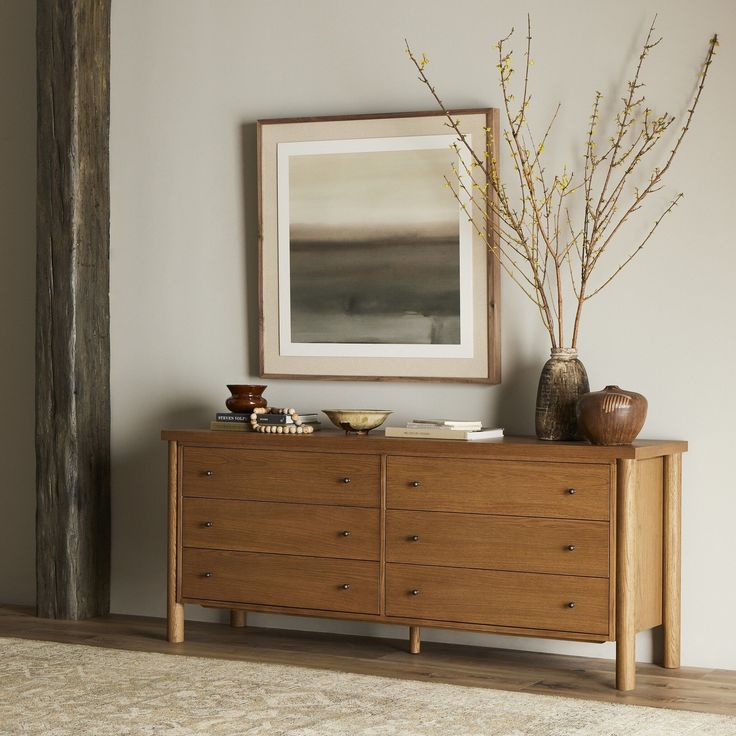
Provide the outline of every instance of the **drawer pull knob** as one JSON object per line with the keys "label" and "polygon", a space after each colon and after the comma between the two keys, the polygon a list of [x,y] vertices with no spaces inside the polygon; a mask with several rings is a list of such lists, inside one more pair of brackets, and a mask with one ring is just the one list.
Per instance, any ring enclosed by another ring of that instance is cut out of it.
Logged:
{"label": "drawer pull knob", "polygon": [[413,596],[417,596],[420,594],[420,590],[418,589],[412,589],[409,593]]}
{"label": "drawer pull knob", "polygon": [[209,571],[203,573],[203,577],[208,578],[213,577],[214,573]]}
{"label": "drawer pull knob", "polygon": [[351,586],[350,585],[349,583],[344,583],[346,584],[343,584],[339,587],[343,590],[349,590]]}
{"label": "drawer pull knob", "polygon": [[214,474],[215,473],[211,470],[206,470],[202,473],[207,477],[212,477]]}
{"label": "drawer pull knob", "polygon": [[351,482],[351,478],[349,477],[345,477],[341,480],[344,484],[348,484]]}
{"label": "drawer pull knob", "polygon": [[575,545],[568,545],[567,548],[567,550],[572,551],[570,552],[575,551],[576,547]]}
{"label": "drawer pull knob", "polygon": [[203,527],[208,528],[212,528],[214,525],[215,524],[211,521],[206,521],[203,523]]}
{"label": "drawer pull knob", "polygon": [[421,482],[419,480],[415,480],[411,482],[411,486],[416,488],[421,486]]}
{"label": "drawer pull knob", "polygon": [[576,489],[574,488],[569,488],[567,492],[569,493],[567,494],[573,495],[576,493]]}
{"label": "drawer pull knob", "polygon": [[346,537],[352,536],[351,535],[351,531],[347,530],[341,532],[341,536]]}
{"label": "drawer pull knob", "polygon": [[569,608],[575,608],[576,605],[574,601],[572,601],[567,604],[568,609]]}
{"label": "drawer pull knob", "polygon": [[411,541],[415,542],[419,541],[419,536],[417,535],[413,535],[409,537],[409,541]]}

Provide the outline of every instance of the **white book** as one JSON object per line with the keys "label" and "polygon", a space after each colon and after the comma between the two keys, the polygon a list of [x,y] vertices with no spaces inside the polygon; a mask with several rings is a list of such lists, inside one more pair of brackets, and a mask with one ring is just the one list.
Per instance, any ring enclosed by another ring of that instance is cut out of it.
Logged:
{"label": "white book", "polygon": [[422,438],[427,439],[440,439],[463,440],[467,441],[487,439],[496,439],[504,437],[502,428],[484,429],[476,431],[457,429],[441,426],[433,426],[429,425],[423,428],[397,427],[386,427],[385,432],[386,437]]}
{"label": "white book", "polygon": [[466,429],[478,428],[482,427],[482,420],[447,420],[441,419],[437,420],[433,419],[413,419],[412,421],[407,423],[407,426],[414,425],[425,426],[425,425]]}
{"label": "white book", "polygon": [[470,423],[462,425],[436,425],[417,422],[407,422],[406,427],[413,429],[445,429],[455,431],[478,431],[482,429],[482,423]]}

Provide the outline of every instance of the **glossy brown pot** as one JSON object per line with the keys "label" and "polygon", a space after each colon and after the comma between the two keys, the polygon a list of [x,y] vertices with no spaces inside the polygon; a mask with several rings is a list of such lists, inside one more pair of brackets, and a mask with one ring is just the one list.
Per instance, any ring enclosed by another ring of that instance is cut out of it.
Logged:
{"label": "glossy brown pot", "polygon": [[261,396],[267,387],[266,385],[226,385],[232,394],[225,402],[227,407],[231,412],[238,413],[250,413],[254,408],[267,406],[267,400]]}
{"label": "glossy brown pot", "polygon": [[646,419],[648,404],[647,399],[641,394],[624,390],[617,386],[606,386],[602,391],[588,393],[581,397],[577,403],[577,415],[579,428],[583,436],[595,445],[614,446],[631,444],[640,432]]}
{"label": "glossy brown pot", "polygon": [[576,405],[578,398],[589,391],[588,377],[584,366],[577,356],[577,351],[573,349],[552,349],[550,358],[544,365],[539,379],[535,415],[535,428],[538,439],[555,441],[574,440],[580,439],[577,426]]}

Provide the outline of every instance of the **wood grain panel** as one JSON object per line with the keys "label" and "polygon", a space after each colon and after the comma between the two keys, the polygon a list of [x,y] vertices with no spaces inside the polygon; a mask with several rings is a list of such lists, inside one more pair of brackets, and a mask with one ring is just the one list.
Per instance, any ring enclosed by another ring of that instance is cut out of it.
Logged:
{"label": "wood grain panel", "polygon": [[504,625],[605,635],[609,631],[608,608],[608,580],[600,578],[583,578],[568,576],[420,566],[397,564],[387,564],[387,615],[413,618]]}
{"label": "wood grain panel", "polygon": [[178,593],[179,573],[179,524],[178,471],[179,448],[176,442],[169,442],[168,494],[168,524],[167,547],[167,637],[169,642],[176,643],[182,642],[184,638],[184,608],[180,601]]}
{"label": "wood grain panel", "polygon": [[453,513],[388,510],[387,515],[387,561],[392,562],[460,567],[607,577],[609,564],[609,527],[608,522],[495,516]]}
{"label": "wood grain panel", "polygon": [[292,453],[311,452],[330,452],[373,455],[387,454],[400,455],[436,456],[481,459],[609,464],[621,458],[642,459],[686,452],[688,448],[687,442],[676,440],[636,440],[629,446],[595,446],[580,442],[549,442],[526,436],[509,436],[499,439],[464,442],[449,440],[433,440],[409,438],[388,438],[378,429],[365,436],[346,436],[344,432],[334,429],[324,429],[306,437],[286,435],[188,429],[190,430],[162,430],[161,439],[175,441],[187,446],[222,447],[256,450],[270,449]]}
{"label": "wood grain panel", "polygon": [[402,616],[391,616],[378,614],[357,612],[344,612],[332,610],[288,607],[229,601],[198,599],[190,599],[186,602],[196,603],[204,607],[225,609],[242,608],[250,612],[271,613],[328,619],[391,624],[450,630],[473,631],[510,636],[552,638],[583,642],[603,643],[611,640],[610,632],[605,634],[598,634],[582,632],[571,632],[559,630],[464,622],[458,622]]}
{"label": "wood grain panel", "polygon": [[458,621],[587,633],[605,635],[608,631],[608,581],[602,578],[580,578],[569,575],[539,575],[535,574],[393,564],[386,565],[386,611],[388,615],[442,621]]}
{"label": "wood grain panel", "polygon": [[192,547],[369,560],[378,560],[380,548],[379,523],[379,510],[364,508],[214,499],[185,498],[183,504],[183,545]]}
{"label": "wood grain panel", "polygon": [[663,620],[664,630],[663,653],[663,665],[667,668],[676,668],[680,667],[681,605],[681,501],[682,455],[677,454],[664,457],[664,525]]}
{"label": "wood grain panel", "polygon": [[591,464],[512,462],[477,460],[463,461],[461,465],[443,458],[415,457],[392,457],[388,457],[388,508],[547,517],[607,520],[609,516],[609,466]]}
{"label": "wood grain panel", "polygon": [[[71,2],[32,0],[24,3],[2,3],[3,18],[10,18],[30,6],[36,8],[36,93],[37,97],[36,162],[36,326],[35,335],[36,603],[39,614],[51,618],[79,619],[106,614],[110,609],[111,525],[110,473],[110,310],[109,306],[110,234],[109,141],[110,99],[110,42],[111,0],[75,0]],[[4,480],[19,494],[31,489],[15,487],[8,457]],[[16,358],[3,339],[4,363]],[[4,109],[11,109],[18,103],[5,94]],[[3,167],[12,182],[12,165],[3,157]],[[8,269],[8,256],[3,239],[3,262]],[[3,130],[3,138],[13,151],[14,144]],[[9,391],[20,390],[5,379]],[[31,414],[35,406],[24,396]],[[4,239],[14,237],[4,229]]]}
{"label": "wood grain panel", "polygon": [[617,461],[617,531],[616,624],[616,688],[625,691],[634,689],[636,678],[636,608],[637,585],[644,583],[637,578],[635,498],[637,481],[637,461],[625,459]]}
{"label": "wood grain panel", "polygon": [[183,558],[183,595],[185,599],[193,599],[257,604],[361,613],[378,613],[378,594],[379,564],[373,562],[349,560],[335,560],[321,558],[185,548]]}
{"label": "wood grain panel", "polygon": [[380,500],[380,457],[353,454],[313,453],[254,450],[244,451],[235,449],[206,447],[186,447],[184,451],[183,492],[185,496],[237,499],[369,507],[378,507]]}
{"label": "wood grain panel", "polygon": [[640,632],[662,624],[663,585],[663,458],[657,458],[637,462],[637,484],[635,497],[636,539],[636,600],[635,604],[636,630]]}

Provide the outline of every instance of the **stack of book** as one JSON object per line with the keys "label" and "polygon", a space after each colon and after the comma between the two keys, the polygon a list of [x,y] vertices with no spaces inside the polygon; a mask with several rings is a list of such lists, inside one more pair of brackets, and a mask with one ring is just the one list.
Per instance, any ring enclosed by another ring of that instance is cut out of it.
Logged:
{"label": "stack of book", "polygon": [[256,409],[249,419],[252,430],[264,433],[293,434],[310,434],[321,425],[317,413],[307,413],[301,414],[292,408],[272,408],[268,409]]}
{"label": "stack of book", "polygon": [[494,439],[503,438],[503,428],[483,428],[481,421],[438,419],[415,419],[407,423],[405,427],[387,427],[385,431],[385,437],[402,437],[436,439],[467,440]]}
{"label": "stack of book", "polygon": [[283,432],[286,427],[294,426],[311,427],[315,430],[320,425],[318,413],[310,413],[301,414],[293,413],[273,413],[269,411],[265,413],[258,413],[253,420],[254,413],[217,412],[215,416],[215,420],[210,423],[210,429],[214,430],[235,431],[252,431],[254,422],[257,426],[272,426],[276,428],[281,427]]}
{"label": "stack of book", "polygon": [[215,416],[215,421],[210,422],[210,429],[215,430],[246,431],[251,431],[250,420],[251,413],[218,412]]}

